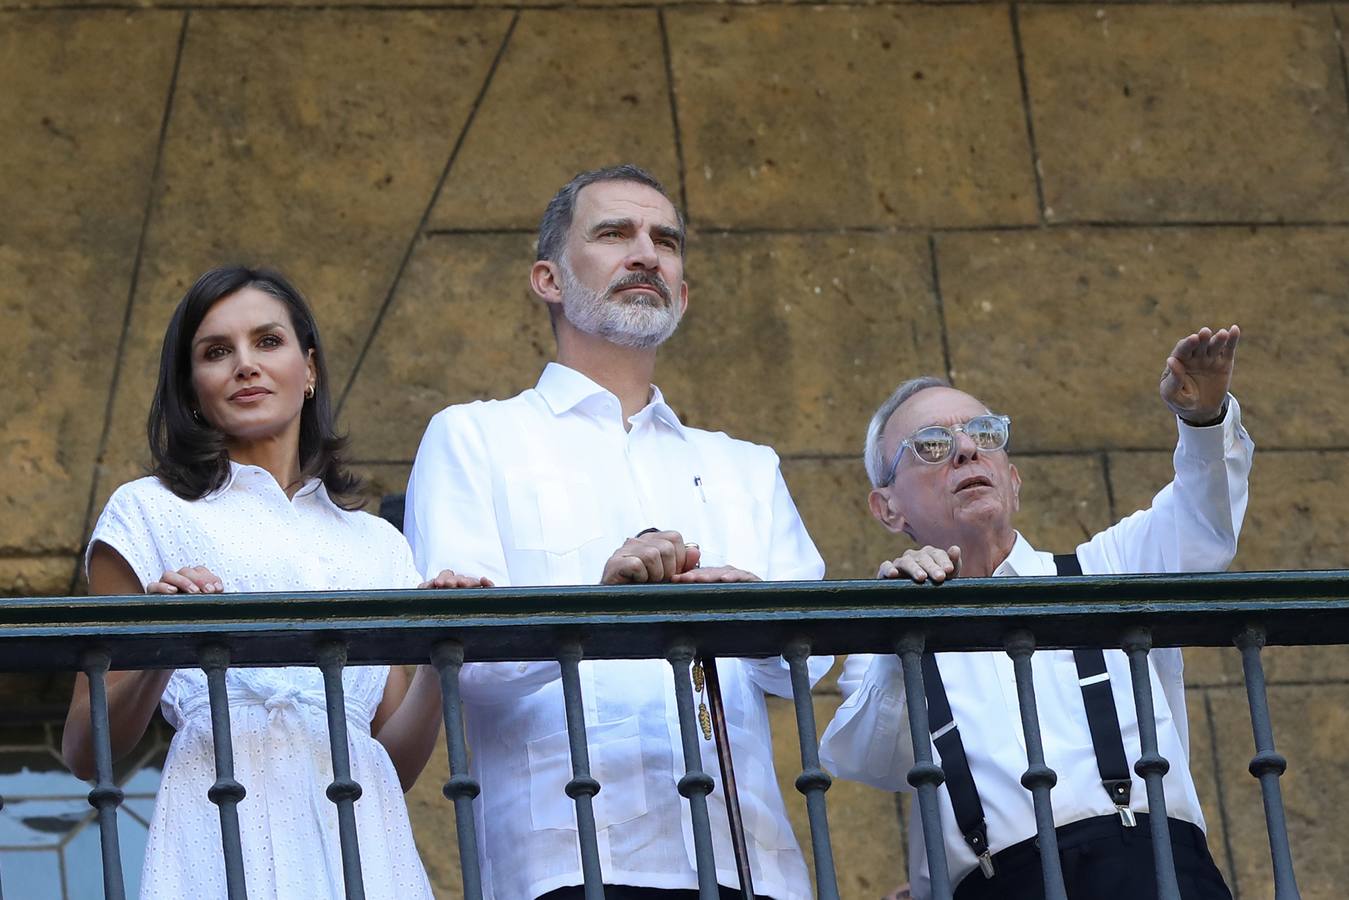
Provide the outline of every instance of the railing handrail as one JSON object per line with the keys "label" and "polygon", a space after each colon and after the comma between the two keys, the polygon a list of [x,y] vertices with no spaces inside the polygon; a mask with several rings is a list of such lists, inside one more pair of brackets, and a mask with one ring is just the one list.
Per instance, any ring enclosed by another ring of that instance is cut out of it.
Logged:
{"label": "railing handrail", "polygon": [[1331,571],[961,579],[938,587],[881,581],[772,582],[724,585],[578,586],[429,591],[423,590],[22,598],[0,600],[0,671],[78,669],[80,649],[96,642],[114,652],[114,667],[158,668],[196,665],[200,647],[208,642],[228,645],[234,665],[282,664],[312,661],[318,642],[335,637],[351,638],[351,663],[424,661],[434,643],[451,637],[463,642],[467,661],[553,659],[560,637],[580,637],[588,658],[662,658],[676,637],[715,655],[776,656],[790,640],[805,638],[815,653],[891,652],[903,632],[924,631],[929,648],[944,650],[1001,650],[1010,629],[1029,628],[1041,648],[1116,645],[1126,627],[1150,627],[1155,646],[1230,646],[1234,636],[1250,623],[1263,626],[1270,644],[1349,644],[1349,569]]}

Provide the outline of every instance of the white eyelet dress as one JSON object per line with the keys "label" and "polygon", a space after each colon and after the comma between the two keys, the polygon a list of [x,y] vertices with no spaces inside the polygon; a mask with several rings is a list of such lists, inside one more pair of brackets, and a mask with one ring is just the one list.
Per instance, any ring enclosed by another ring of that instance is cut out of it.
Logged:
{"label": "white eyelet dress", "polygon": [[[337,508],[317,479],[307,484],[290,500],[265,469],[234,464],[226,485],[199,501],[183,501],[153,477],[120,486],[106,506],[89,541],[108,545],[130,564],[144,585],[185,566],[204,565],[221,579],[227,592],[349,590],[414,587],[420,580],[408,547],[396,529],[374,516]],[[336,807],[324,794],[332,776],[322,674],[313,667],[230,669],[227,676],[236,778],[248,792],[238,806],[248,897],[303,900],[344,897]],[[141,884],[142,900],[226,897],[218,808],[206,796],[215,774],[206,677],[200,669],[180,669],[171,676],[160,703],[166,719],[175,728],[149,833]],[[355,807],[364,885],[367,898],[429,898],[433,895],[416,850],[399,779],[385,750],[370,734],[370,724],[386,687],[387,666],[349,667],[343,675],[352,776],[363,788]]]}

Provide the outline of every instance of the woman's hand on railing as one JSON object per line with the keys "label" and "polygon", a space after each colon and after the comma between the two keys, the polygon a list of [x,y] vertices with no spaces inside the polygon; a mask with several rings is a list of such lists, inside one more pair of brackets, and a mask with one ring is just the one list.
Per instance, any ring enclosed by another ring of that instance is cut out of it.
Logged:
{"label": "woman's hand on railing", "polygon": [[145,593],[169,594],[182,593],[219,593],[224,591],[223,581],[204,566],[191,566],[181,568],[175,572],[167,571],[162,574],[159,579],[146,585]]}
{"label": "woman's hand on railing", "polygon": [[490,587],[494,587],[495,583],[486,577],[478,577],[459,574],[449,569],[445,569],[433,578],[418,585],[420,589],[452,589]]}
{"label": "woman's hand on railing", "polygon": [[959,574],[961,551],[958,546],[953,546],[944,551],[931,545],[918,549],[911,549],[896,559],[883,562],[879,567],[877,579],[887,579],[908,578],[918,583],[929,581],[939,584]]}

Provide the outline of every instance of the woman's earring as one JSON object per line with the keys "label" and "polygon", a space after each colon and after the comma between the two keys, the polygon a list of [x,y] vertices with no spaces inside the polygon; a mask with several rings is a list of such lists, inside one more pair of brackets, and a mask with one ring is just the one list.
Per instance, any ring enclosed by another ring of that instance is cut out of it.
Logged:
{"label": "woman's earring", "polygon": [[200,425],[206,425],[205,421],[199,409],[193,408],[191,412],[192,417],[195,422]]}
{"label": "woman's earring", "polygon": [[306,386],[304,393],[304,397],[307,399],[312,399],[315,394],[315,387],[311,384]]}

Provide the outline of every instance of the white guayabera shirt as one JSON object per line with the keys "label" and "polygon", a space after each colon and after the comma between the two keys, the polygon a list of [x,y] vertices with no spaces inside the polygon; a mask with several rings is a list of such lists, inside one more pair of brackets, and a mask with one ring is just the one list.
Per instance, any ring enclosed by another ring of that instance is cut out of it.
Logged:
{"label": "white guayabera shirt", "polygon": [[[657,390],[625,431],[619,399],[580,373],[554,362],[545,369],[536,388],[509,400],[451,406],[430,420],[408,486],[405,530],[420,569],[490,576],[499,586],[597,584],[606,561],[624,540],[649,527],[676,531],[701,546],[703,566],[735,565],[768,580],[819,580],[825,568],[791,500],[772,449],[683,426]],[[519,900],[582,882],[573,801],[563,792],[571,771],[558,663],[481,663],[465,667],[461,680],[474,775],[483,783],[477,803],[480,857],[489,898]],[[603,787],[593,800],[604,881],[666,889],[697,889],[687,801],[675,789],[684,772],[671,666],[663,660],[582,661],[580,669],[592,773]],[[761,661],[722,659],[719,669],[757,893],[782,900],[811,897],[804,860],[786,817],[773,766],[765,692],[791,696],[787,666],[777,658]],[[714,744],[700,740],[703,767],[718,783],[709,800],[719,881],[735,886],[737,882]],[[831,659],[811,659],[812,681],[824,674]]]}
{"label": "white guayabera shirt", "polygon": [[[1174,454],[1175,479],[1155,496],[1149,509],[1136,512],[1075,549],[1084,574],[1224,571],[1234,556],[1247,502],[1247,483],[1254,446],[1240,422],[1239,404],[1229,395],[1227,416],[1221,424],[1199,429],[1179,423],[1180,438]],[[1032,795],[1019,782],[1028,765],[1012,662],[1005,652],[935,654],[985,813],[990,849],[995,854],[1036,834]],[[889,790],[911,790],[905,779],[914,761],[901,668],[897,656],[850,655],[839,683],[846,699],[822,738],[821,759],[834,774]],[[1036,651],[1031,663],[1046,762],[1059,776],[1051,795],[1055,824],[1060,825],[1117,812],[1102,787],[1072,651]],[[1160,754],[1171,763],[1163,782],[1168,815],[1205,827],[1189,765],[1190,750],[1180,649],[1170,648],[1150,652],[1150,672]],[[1106,650],[1105,656],[1127,759],[1137,761],[1141,753],[1127,657],[1121,650]],[[941,790],[943,837],[954,884],[964,877],[979,878],[976,858],[960,834],[947,791]],[[994,577],[1056,575],[1052,553],[1036,551],[1019,533],[1008,557],[993,573]],[[932,893],[917,803],[911,805],[909,861],[914,898],[926,900]],[[1142,778],[1134,773],[1130,807],[1137,812],[1149,811]]]}

